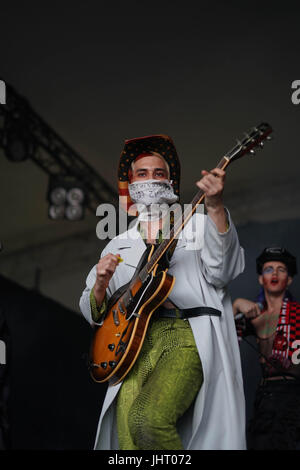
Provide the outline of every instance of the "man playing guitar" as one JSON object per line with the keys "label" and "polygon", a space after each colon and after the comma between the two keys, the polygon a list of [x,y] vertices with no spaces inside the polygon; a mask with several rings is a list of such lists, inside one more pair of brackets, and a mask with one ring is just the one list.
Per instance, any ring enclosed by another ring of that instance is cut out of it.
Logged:
{"label": "man playing guitar", "polygon": [[[225,286],[244,270],[244,255],[228,211],[224,207],[222,197],[226,172],[218,167],[210,171],[203,170],[201,179],[195,183],[205,194],[206,215],[195,213],[188,224],[196,223],[196,243],[192,243],[184,234],[178,241],[170,261],[168,272],[176,279],[172,290],[152,316],[138,358],[122,382],[109,385],[101,413],[95,445],[96,449],[144,450],[183,449],[245,449],[245,417],[243,388],[239,352],[230,298]],[[128,212],[140,204],[148,209],[153,204],[171,204],[178,200],[179,191],[180,165],[174,144],[168,136],[156,135],[126,141],[119,165],[119,192],[121,202]],[[93,326],[100,325],[109,299],[115,291],[131,279],[140,257],[150,244],[155,246],[161,242],[164,226],[164,218],[146,212],[140,212],[133,227],[110,241],[103,251],[100,260],[88,275],[87,284],[80,300],[81,312]]]}

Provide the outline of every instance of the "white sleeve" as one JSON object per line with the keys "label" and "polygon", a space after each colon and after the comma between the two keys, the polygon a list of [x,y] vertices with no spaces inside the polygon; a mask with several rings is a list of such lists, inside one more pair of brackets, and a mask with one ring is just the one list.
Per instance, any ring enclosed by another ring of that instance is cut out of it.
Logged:
{"label": "white sleeve", "polygon": [[229,212],[226,208],[229,227],[225,233],[220,233],[212,219],[208,215],[205,217],[204,238],[204,242],[202,250],[199,253],[203,268],[203,273],[207,281],[217,287],[223,287],[236,277],[243,272],[245,266],[244,251],[240,245],[236,229],[231,220]]}
{"label": "white sleeve", "polygon": [[[83,315],[89,323],[94,326],[98,324],[93,320],[92,315],[90,297],[91,291],[95,284],[96,280],[96,264],[91,270],[88,275],[86,281],[86,286],[82,293],[79,303],[80,309]],[[106,291],[108,298],[110,298],[116,289],[114,283],[113,276],[109,283],[109,285]],[[110,252],[108,245],[102,252],[100,258],[101,258]]]}

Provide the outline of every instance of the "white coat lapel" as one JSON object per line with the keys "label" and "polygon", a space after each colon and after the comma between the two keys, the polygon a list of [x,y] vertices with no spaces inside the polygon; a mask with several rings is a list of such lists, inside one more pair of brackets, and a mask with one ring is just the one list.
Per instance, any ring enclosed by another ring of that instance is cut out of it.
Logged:
{"label": "white coat lapel", "polygon": [[116,241],[116,250],[119,251],[120,255],[124,260],[124,264],[136,268],[143,254],[146,249],[146,245],[143,240],[137,228],[137,222],[133,227],[123,234],[120,235]]}

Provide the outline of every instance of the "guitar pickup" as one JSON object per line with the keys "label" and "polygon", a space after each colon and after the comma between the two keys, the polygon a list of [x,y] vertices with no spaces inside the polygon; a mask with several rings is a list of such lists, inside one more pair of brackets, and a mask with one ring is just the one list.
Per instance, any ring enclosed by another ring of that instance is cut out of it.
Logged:
{"label": "guitar pickup", "polygon": [[117,310],[112,310],[113,315],[113,319],[116,326],[118,326],[120,323],[119,319],[118,312]]}

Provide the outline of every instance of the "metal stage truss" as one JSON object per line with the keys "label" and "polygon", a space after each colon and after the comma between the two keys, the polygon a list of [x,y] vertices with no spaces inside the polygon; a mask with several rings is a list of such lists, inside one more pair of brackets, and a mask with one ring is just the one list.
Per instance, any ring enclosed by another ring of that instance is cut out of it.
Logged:
{"label": "metal stage truss", "polygon": [[[23,145],[26,156],[23,157],[29,158],[44,171],[50,176],[59,178],[70,177],[79,182],[84,189],[87,198],[85,206],[95,215],[98,205],[102,203],[110,203],[118,207],[118,193],[68,144],[33,110],[27,99],[22,96],[10,85],[6,83],[6,104],[0,104],[0,145],[7,154],[10,150],[8,146],[15,145],[15,149]],[[21,154],[20,160],[23,159]]]}

